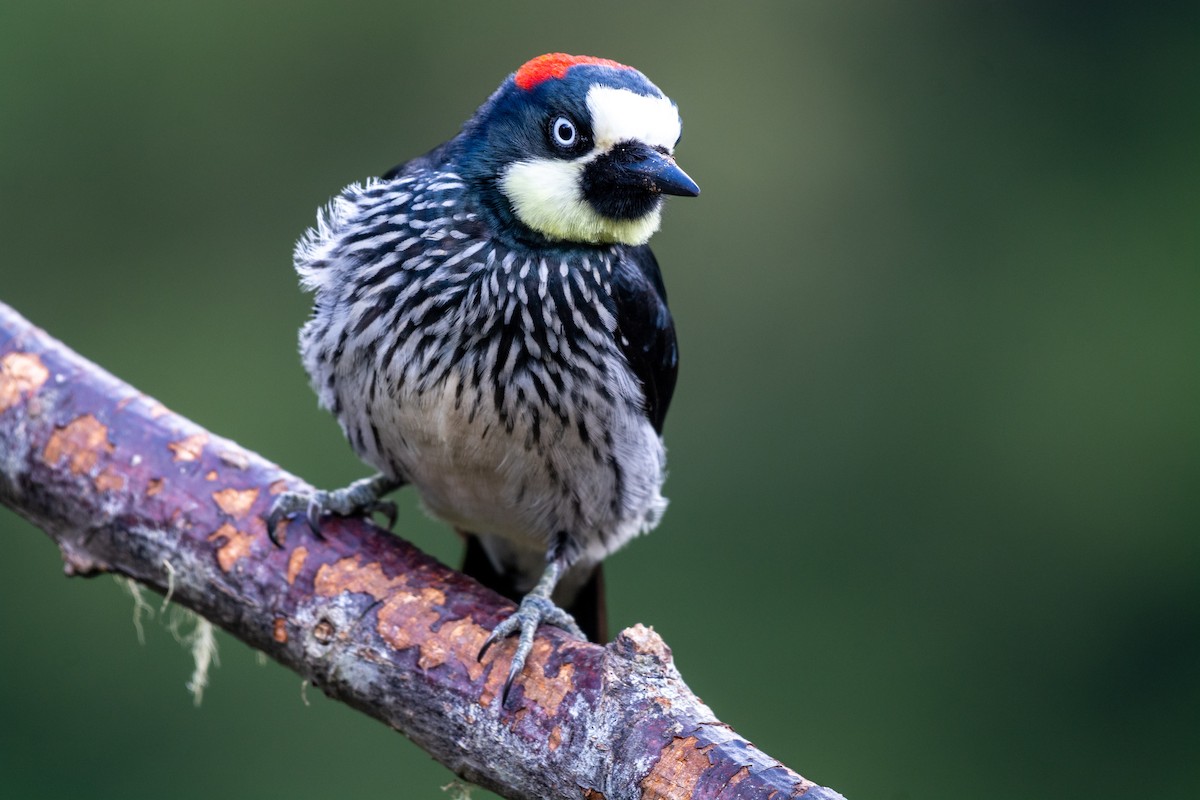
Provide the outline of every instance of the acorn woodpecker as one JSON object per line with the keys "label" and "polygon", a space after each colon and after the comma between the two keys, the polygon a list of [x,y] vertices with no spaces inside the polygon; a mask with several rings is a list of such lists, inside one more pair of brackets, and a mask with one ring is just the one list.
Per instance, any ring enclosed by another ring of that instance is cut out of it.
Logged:
{"label": "acorn woodpecker", "polygon": [[303,362],[322,406],[333,412],[356,453],[380,473],[337,491],[281,494],[267,522],[272,535],[284,516],[303,511],[317,534],[321,515],[396,511],[382,496],[403,484],[414,485],[426,510],[467,536],[465,572],[520,602],[518,610],[494,629],[479,656],[496,640],[520,633],[504,693],[522,668],[542,621],[583,637],[571,607],[593,639],[604,638],[599,562],[634,536],[656,527],[664,511],[665,452],[660,433],[676,381],[677,346],[661,274],[647,241],[659,227],[664,195],[696,196],[700,189],[673,161],[682,126],[676,106],[639,71],[611,60],[554,53],[532,59],[510,75],[451,140],[377,178],[350,185],[328,205],[295,247],[295,265],[305,288],[315,292],[314,312],[299,334]]}

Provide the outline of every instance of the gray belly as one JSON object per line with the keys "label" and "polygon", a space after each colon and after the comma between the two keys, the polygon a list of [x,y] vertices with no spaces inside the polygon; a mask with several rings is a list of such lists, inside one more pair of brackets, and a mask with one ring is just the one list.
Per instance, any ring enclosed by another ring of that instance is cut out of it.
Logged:
{"label": "gray belly", "polygon": [[[544,554],[556,535],[563,534],[581,559],[598,561],[632,537],[655,526],[667,505],[660,491],[664,479],[665,453],[660,438],[634,404],[595,399],[584,409],[571,409],[566,419],[536,405],[515,406],[502,417],[489,396],[479,395],[472,389],[458,392],[459,376],[452,372],[445,380],[418,393],[404,393],[398,398],[381,397],[370,403],[368,412],[378,429],[383,452],[362,454],[386,472],[398,466],[431,514],[462,530],[504,538],[518,548]],[[577,416],[584,415],[583,432]]]}

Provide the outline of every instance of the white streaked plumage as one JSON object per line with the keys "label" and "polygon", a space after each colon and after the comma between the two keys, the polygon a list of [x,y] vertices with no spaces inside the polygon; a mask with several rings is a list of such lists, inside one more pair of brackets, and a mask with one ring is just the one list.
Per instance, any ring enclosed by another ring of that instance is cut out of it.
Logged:
{"label": "white streaked plumage", "polygon": [[[316,290],[316,314],[301,332],[304,361],[322,405],[334,411],[358,454],[381,471],[413,483],[431,514],[461,529],[490,534],[506,559],[543,558],[556,533],[569,532],[581,568],[596,563],[631,537],[654,526],[667,505],[661,493],[666,452],[642,410],[642,389],[619,353],[609,279],[612,255],[532,261],[494,241],[480,240],[452,251],[433,246],[464,223],[438,215],[448,201],[455,200],[468,225],[476,220],[459,184],[433,175],[428,186],[406,180],[407,190],[426,207],[387,214],[371,194],[396,188],[377,181],[348,187],[296,246],[296,266],[306,285]],[[523,333],[504,352],[500,325],[514,325]],[[494,410],[496,384],[505,386],[503,399]],[[484,371],[480,384],[471,373],[477,365]],[[414,239],[427,245],[408,252]],[[565,336],[564,321],[576,333]]]}

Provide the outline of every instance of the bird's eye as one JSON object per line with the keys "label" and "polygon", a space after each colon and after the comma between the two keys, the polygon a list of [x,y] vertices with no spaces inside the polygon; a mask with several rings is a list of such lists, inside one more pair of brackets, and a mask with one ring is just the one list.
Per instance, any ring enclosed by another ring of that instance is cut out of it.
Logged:
{"label": "bird's eye", "polygon": [[577,129],[575,123],[565,116],[560,116],[553,119],[550,126],[550,133],[553,143],[559,147],[565,149],[573,148],[577,143],[579,138]]}

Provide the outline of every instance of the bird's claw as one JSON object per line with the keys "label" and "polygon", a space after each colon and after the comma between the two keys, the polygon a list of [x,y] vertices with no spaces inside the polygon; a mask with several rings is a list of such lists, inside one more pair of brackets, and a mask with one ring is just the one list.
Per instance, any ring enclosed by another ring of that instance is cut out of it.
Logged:
{"label": "bird's claw", "polygon": [[587,639],[572,616],[555,604],[547,597],[530,593],[524,597],[516,611],[497,625],[479,650],[478,659],[481,660],[493,644],[519,631],[519,638],[501,695],[501,707],[505,705],[511,687],[516,677],[521,671],[532,648],[535,634],[540,624],[545,623],[562,629],[579,639]]}
{"label": "bird's claw", "polygon": [[322,537],[320,529],[320,518],[324,510],[321,504],[315,495],[310,497],[305,510],[305,517],[310,530],[318,538]]}
{"label": "bird's claw", "polygon": [[381,514],[387,519],[387,529],[391,530],[395,525],[398,513],[395,502],[388,500],[377,500],[362,509],[370,515]]}
{"label": "bird's claw", "polygon": [[345,489],[335,491],[285,492],[278,496],[266,519],[266,525],[269,538],[276,546],[281,546],[278,531],[279,524],[287,517],[303,512],[309,528],[316,537],[323,538],[321,531],[321,518],[327,514],[346,516],[383,514],[388,522],[388,530],[395,526],[397,515],[397,506],[393,501],[364,496],[365,492],[358,488],[359,484],[353,484]]}
{"label": "bird's claw", "polygon": [[315,501],[315,495],[310,495],[298,492],[284,492],[277,497],[265,521],[268,535],[272,543],[278,546],[283,546],[278,534],[279,524],[286,518],[300,511],[306,511],[308,516],[309,524],[317,535],[320,536],[319,525],[314,524],[313,509],[315,505],[319,516],[320,507]]}

